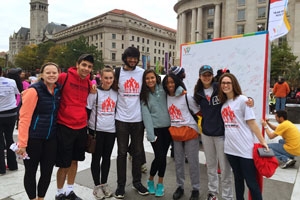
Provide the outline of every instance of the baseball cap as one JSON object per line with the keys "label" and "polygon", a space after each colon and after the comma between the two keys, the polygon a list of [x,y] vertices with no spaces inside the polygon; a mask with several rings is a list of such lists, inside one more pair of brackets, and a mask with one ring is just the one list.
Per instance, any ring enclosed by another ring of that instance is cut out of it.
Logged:
{"label": "baseball cap", "polygon": [[92,62],[90,63],[94,63],[94,59],[93,55],[89,54],[83,54],[78,58],[77,62],[79,63],[84,60],[87,61]]}
{"label": "baseball cap", "polygon": [[201,75],[207,72],[211,72],[209,73],[213,74],[213,70],[211,66],[207,65],[203,65],[203,67],[202,65],[199,71],[200,76]]}

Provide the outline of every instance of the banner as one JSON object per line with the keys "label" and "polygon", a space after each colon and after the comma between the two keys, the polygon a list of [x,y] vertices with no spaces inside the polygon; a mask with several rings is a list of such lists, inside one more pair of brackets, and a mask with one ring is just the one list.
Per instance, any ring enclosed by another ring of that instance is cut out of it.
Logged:
{"label": "banner", "polygon": [[143,69],[147,69],[147,56],[146,55],[142,55],[142,67]]}
{"label": "banner", "polygon": [[160,63],[157,59],[156,64],[155,72],[158,74],[160,74]]}
{"label": "banner", "polygon": [[167,52],[165,52],[164,66],[164,70],[166,74],[168,73],[169,65],[169,53]]}
{"label": "banner", "polygon": [[270,0],[269,20],[268,22],[269,40],[272,41],[287,34],[288,33],[290,29],[290,25],[287,18],[287,10],[288,0]]}

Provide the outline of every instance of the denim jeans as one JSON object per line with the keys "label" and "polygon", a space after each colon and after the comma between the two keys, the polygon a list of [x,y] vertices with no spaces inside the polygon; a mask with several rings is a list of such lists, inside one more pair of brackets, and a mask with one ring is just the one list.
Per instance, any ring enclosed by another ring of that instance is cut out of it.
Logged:
{"label": "denim jeans", "polygon": [[286,98],[287,97],[276,97],[276,101],[275,108],[276,111],[281,110],[285,110]]}
{"label": "denim jeans", "polygon": [[272,143],[268,144],[269,148],[271,148],[274,152],[275,155],[278,160],[285,163],[290,157],[290,159],[294,159],[294,155],[289,154],[283,147],[283,146],[285,143],[286,142],[282,139],[280,139],[278,143]]}
{"label": "denim jeans", "polygon": [[247,186],[249,189],[253,200],[262,200],[262,193],[261,193],[258,181],[256,179],[256,174],[257,172],[253,159],[242,158],[242,157],[226,154],[233,171],[235,183],[236,199],[239,200],[244,200],[244,190],[245,192],[244,179],[246,182]]}
{"label": "denim jeans", "polygon": [[141,167],[143,158],[144,146],[143,148],[144,131],[144,127],[143,122],[124,122],[116,120],[116,129],[118,149],[117,164],[117,182],[119,187],[125,187],[126,181],[127,151],[128,153],[129,138],[130,136],[131,144],[131,150],[130,150],[132,158],[132,169],[133,185],[141,182]]}

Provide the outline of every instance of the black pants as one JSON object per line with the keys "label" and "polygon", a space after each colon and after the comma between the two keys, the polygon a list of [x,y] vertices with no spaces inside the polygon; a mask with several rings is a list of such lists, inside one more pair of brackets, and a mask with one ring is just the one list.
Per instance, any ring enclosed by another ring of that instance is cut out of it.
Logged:
{"label": "black pants", "polygon": [[154,132],[157,137],[157,139],[156,141],[151,143],[154,153],[155,156],[153,161],[152,162],[150,172],[150,176],[155,176],[158,171],[158,177],[164,177],[166,168],[166,158],[169,146],[170,146],[171,138],[168,128],[168,127],[164,128],[156,128],[155,127]]}
{"label": "black pants", "polygon": [[13,142],[14,144],[13,137],[13,132],[15,124],[16,118],[16,116],[12,116],[8,117],[0,117],[0,173],[2,174],[6,173],[6,167],[5,160],[4,149],[6,149],[7,155],[7,165],[10,170],[14,170],[18,169],[18,167],[16,159],[16,154],[11,149],[10,151],[10,146]]}
{"label": "black pants", "polygon": [[[24,181],[24,186],[29,199],[35,199],[37,194],[39,198],[40,197],[45,197],[48,188],[51,180],[51,177],[56,158],[57,148],[57,142],[56,137],[48,140],[42,139],[33,139],[29,138],[28,143],[26,150],[30,159],[24,161],[25,170]],[[36,175],[37,169],[40,164],[40,177],[37,186],[36,181]]]}
{"label": "black pants", "polygon": [[[114,146],[116,135],[115,133],[110,133],[97,131],[96,134],[96,144],[95,153],[92,154],[91,171],[93,179],[95,186],[107,183],[107,181],[109,173],[111,161],[111,154]],[[89,129],[90,132],[93,132],[93,130]],[[101,160],[101,164],[100,166],[100,162]],[[101,176],[100,175],[101,172]]]}

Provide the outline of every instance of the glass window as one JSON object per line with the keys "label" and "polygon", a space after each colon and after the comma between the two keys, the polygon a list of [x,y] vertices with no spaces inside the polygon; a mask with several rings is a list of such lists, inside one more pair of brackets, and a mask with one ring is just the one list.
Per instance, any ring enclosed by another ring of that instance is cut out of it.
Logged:
{"label": "glass window", "polygon": [[213,16],[214,14],[214,8],[209,8],[208,10],[208,14],[209,16]]}
{"label": "glass window", "polygon": [[207,32],[207,39],[213,39],[213,32]]}
{"label": "glass window", "polygon": [[140,42],[140,37],[137,37],[137,42]]}
{"label": "glass window", "polygon": [[238,10],[238,16],[237,20],[240,21],[241,20],[245,20],[245,9],[242,9]]}
{"label": "glass window", "polygon": [[237,34],[244,34],[244,25],[237,25]]}
{"label": "glass window", "polygon": [[121,48],[124,49],[124,44],[122,44]]}
{"label": "glass window", "polygon": [[116,43],[114,42],[112,42],[112,48],[116,48]]}
{"label": "glass window", "polygon": [[207,27],[208,29],[212,29],[214,26],[214,20],[213,19],[209,19],[207,22]]}
{"label": "glass window", "polygon": [[122,35],[122,40],[124,40],[124,35]]}
{"label": "glass window", "polygon": [[112,35],[112,39],[116,39],[116,34],[113,33]]}
{"label": "glass window", "polygon": [[245,1],[247,0],[238,0],[238,6],[245,6],[246,1],[245,3]]}
{"label": "glass window", "polygon": [[149,52],[149,47],[147,47],[147,52]]}
{"label": "glass window", "polygon": [[114,62],[116,59],[116,53],[112,53],[111,56],[111,58]]}
{"label": "glass window", "polygon": [[266,7],[259,7],[258,10],[258,18],[265,18],[266,16]]}
{"label": "glass window", "polygon": [[134,37],[133,35],[131,40],[134,41]]}
{"label": "glass window", "polygon": [[146,42],[145,41],[144,37],[143,39],[142,37],[142,43]]}
{"label": "glass window", "polygon": [[156,56],[154,56],[154,65],[156,65]]}
{"label": "glass window", "polygon": [[149,39],[147,39],[147,44],[149,44]]}
{"label": "glass window", "polygon": [[154,49],[154,53],[156,53],[156,49]]}
{"label": "glass window", "polygon": [[258,4],[266,3],[266,0],[258,0]]}

